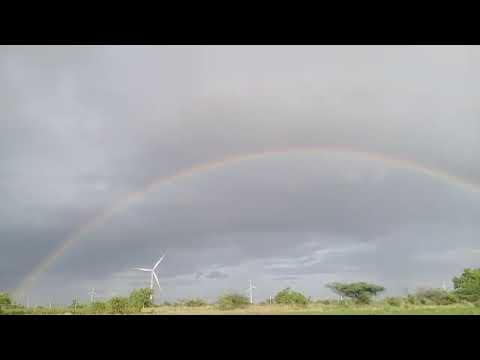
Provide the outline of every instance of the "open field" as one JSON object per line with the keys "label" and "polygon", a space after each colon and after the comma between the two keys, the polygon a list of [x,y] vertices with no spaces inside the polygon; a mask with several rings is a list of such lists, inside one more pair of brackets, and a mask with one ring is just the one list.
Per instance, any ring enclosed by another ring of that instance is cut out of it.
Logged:
{"label": "open field", "polygon": [[143,313],[157,314],[204,315],[202,314],[219,315],[320,315],[422,315],[430,314],[435,315],[480,315],[480,308],[469,305],[424,306],[395,307],[389,306],[376,305],[366,306],[349,306],[327,305],[310,305],[306,307],[271,305],[266,306],[258,305],[253,305],[243,309],[227,310],[220,310],[213,307],[185,308],[163,307],[145,309]]}
{"label": "open field", "polygon": [[[170,306],[162,306],[147,308],[136,314],[151,315],[480,315],[480,307],[467,304],[443,305],[427,305],[391,306],[380,304],[376,304],[360,306],[324,305],[311,304],[305,307],[278,305],[253,305],[238,309],[230,310],[220,310],[217,306],[211,305],[198,307]],[[83,315],[93,314],[89,309],[78,309],[76,312],[71,309],[30,309],[28,310],[14,310],[10,312],[3,312],[7,314],[60,315],[74,315],[76,314]]]}

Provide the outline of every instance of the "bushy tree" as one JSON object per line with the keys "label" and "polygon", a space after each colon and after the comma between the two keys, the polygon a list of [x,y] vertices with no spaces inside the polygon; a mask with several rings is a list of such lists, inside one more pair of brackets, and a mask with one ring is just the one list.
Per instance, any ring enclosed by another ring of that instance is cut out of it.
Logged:
{"label": "bushy tree", "polygon": [[418,300],[415,295],[411,294],[408,294],[406,299],[407,303],[413,305],[418,304]]}
{"label": "bushy tree", "polygon": [[129,303],[128,298],[124,297],[118,297],[118,296],[110,299],[109,304],[111,309],[113,313],[122,314],[127,312],[128,310],[128,305]]}
{"label": "bushy tree", "polygon": [[197,307],[206,306],[207,304],[207,303],[204,299],[198,298],[194,298],[192,299],[187,299],[181,300],[179,301],[179,305],[183,306],[192,307]]}
{"label": "bushy tree", "polygon": [[473,302],[480,300],[480,268],[472,269],[468,268],[458,277],[454,277],[453,280],[455,294],[461,299]]}
{"label": "bushy tree", "polygon": [[274,299],[275,303],[278,304],[301,305],[307,305],[309,301],[306,296],[299,292],[297,292],[289,288],[286,288],[277,293]]}
{"label": "bushy tree", "polygon": [[249,299],[245,296],[240,294],[234,293],[229,293],[231,294],[227,294],[220,297],[217,303],[218,304],[220,309],[225,310],[233,309],[238,308],[244,307],[249,305]]}
{"label": "bushy tree", "polygon": [[458,299],[456,295],[442,289],[430,288],[423,288],[425,289],[420,289],[413,295],[416,299],[415,303],[437,305],[447,305],[457,303]]}
{"label": "bushy tree", "polygon": [[151,298],[152,294],[153,294],[153,290],[149,288],[141,288],[143,289],[139,289],[133,290],[129,296],[129,305],[137,311],[139,311],[143,308],[145,307],[149,307],[153,305]]}
{"label": "bushy tree", "polygon": [[0,292],[0,309],[3,306],[7,306],[12,305],[12,301],[8,293],[6,293]]}
{"label": "bushy tree", "polygon": [[336,282],[325,285],[334,292],[342,296],[348,297],[352,299],[357,303],[362,304],[367,304],[371,302],[371,298],[386,289],[382,286],[368,283],[364,282],[346,283],[340,283]]}
{"label": "bushy tree", "polygon": [[97,302],[92,303],[91,306],[92,312],[96,313],[97,314],[105,313],[107,311],[107,307],[106,303],[97,301]]}
{"label": "bushy tree", "polygon": [[402,305],[403,302],[401,298],[395,297],[388,297],[385,299],[385,303],[389,304],[388,305],[397,307]]}

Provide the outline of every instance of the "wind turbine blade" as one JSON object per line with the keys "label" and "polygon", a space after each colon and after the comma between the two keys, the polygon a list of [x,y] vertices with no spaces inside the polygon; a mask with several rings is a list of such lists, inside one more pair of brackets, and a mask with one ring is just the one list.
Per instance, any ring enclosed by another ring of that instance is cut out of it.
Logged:
{"label": "wind turbine blade", "polygon": [[166,251],[163,256],[159,259],[155,265],[154,264],[153,270],[157,269],[156,268],[161,262],[164,258],[166,254]]}
{"label": "wind turbine blade", "polygon": [[148,272],[152,271],[152,269],[140,268],[135,268],[133,269],[138,270]]}
{"label": "wind turbine blade", "polygon": [[155,279],[160,290],[162,289],[160,285],[159,280],[156,274],[154,274],[156,273],[152,271],[152,273]]}

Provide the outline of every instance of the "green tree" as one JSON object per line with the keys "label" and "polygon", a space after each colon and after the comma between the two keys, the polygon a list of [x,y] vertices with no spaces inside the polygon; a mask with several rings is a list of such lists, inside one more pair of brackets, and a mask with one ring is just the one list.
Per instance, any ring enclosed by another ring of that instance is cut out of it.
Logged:
{"label": "green tree", "polygon": [[6,293],[0,292],[0,309],[3,306],[7,306],[12,305],[12,301],[8,293]]}
{"label": "green tree", "polygon": [[385,299],[385,303],[389,304],[388,305],[397,307],[402,305],[403,302],[401,298],[397,297],[388,297]]}
{"label": "green tree", "polygon": [[305,306],[306,305],[307,305],[309,301],[306,296],[299,292],[297,292],[289,288],[286,288],[277,293],[273,301],[277,304],[301,305]]}
{"label": "green tree", "polygon": [[386,289],[382,286],[368,283],[364,282],[346,283],[341,283],[335,282],[327,285],[326,286],[337,294],[353,299],[356,303],[361,304],[367,304],[371,302],[371,298]]}
{"label": "green tree", "polygon": [[151,299],[152,293],[153,295],[153,290],[149,288],[143,288],[141,289],[133,290],[130,295],[129,298],[129,305],[135,309],[136,311],[140,311],[142,308],[147,307],[151,307],[153,304]]}
{"label": "green tree", "polygon": [[453,294],[447,291],[442,289],[430,288],[421,289],[417,290],[414,296],[416,298],[416,302],[421,304],[444,305],[454,304],[458,301],[458,297],[453,293]]}
{"label": "green tree", "polygon": [[122,314],[127,312],[128,310],[128,305],[129,303],[128,298],[124,297],[118,297],[118,296],[110,299],[109,304],[113,313]]}
{"label": "green tree", "polygon": [[472,269],[468,268],[464,270],[461,276],[453,278],[454,290],[455,294],[461,299],[473,302],[480,300],[480,268]]}
{"label": "green tree", "polygon": [[249,305],[249,300],[246,296],[239,294],[235,293],[232,293],[221,296],[218,301],[219,308],[222,310],[227,310],[244,307]]}
{"label": "green tree", "polygon": [[95,302],[90,305],[93,313],[100,314],[104,313],[107,311],[107,307],[105,303],[103,302],[97,302],[99,301]]}

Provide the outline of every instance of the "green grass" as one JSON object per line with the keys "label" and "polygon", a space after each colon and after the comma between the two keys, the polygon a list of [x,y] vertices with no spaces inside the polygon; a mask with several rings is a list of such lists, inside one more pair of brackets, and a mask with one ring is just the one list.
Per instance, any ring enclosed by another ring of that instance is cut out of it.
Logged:
{"label": "green grass", "polygon": [[[144,309],[136,314],[166,315],[480,315],[480,307],[471,304],[437,305],[412,305],[392,306],[380,303],[369,305],[346,305],[332,304],[328,305],[316,304],[310,304],[306,306],[278,305],[250,305],[243,308],[228,310],[221,310],[218,306],[212,305],[194,307],[190,306],[158,306]],[[48,315],[61,315],[65,314],[72,315],[78,314],[85,315],[93,314],[93,311],[87,307],[74,311],[68,308],[40,309],[11,309],[9,312],[4,310],[3,314]],[[135,314],[132,310],[129,314]]]}
{"label": "green grass", "polygon": [[460,304],[439,306],[417,305],[405,305],[397,307],[380,304],[361,306],[323,305],[311,304],[305,307],[278,305],[255,305],[240,309],[222,311],[213,306],[197,308],[186,308],[158,307],[149,309],[145,309],[145,313],[156,314],[185,314],[189,315],[202,314],[219,315],[217,314],[240,315],[480,315],[480,308],[469,304]]}
{"label": "green grass", "polygon": [[314,315],[480,315],[480,308],[474,307],[470,305],[456,305],[434,306],[420,306],[403,307],[374,306],[356,307],[352,307],[326,306],[321,309],[310,308],[310,309],[296,311],[292,310],[286,312],[283,314]]}

